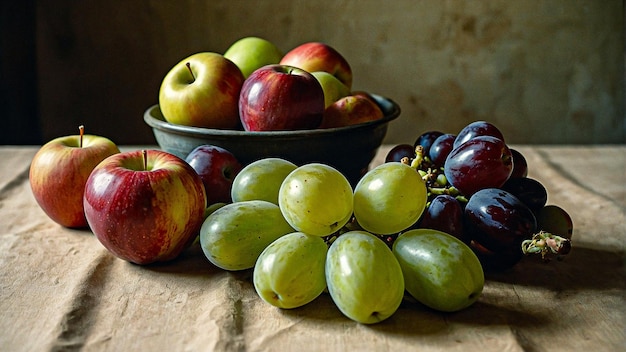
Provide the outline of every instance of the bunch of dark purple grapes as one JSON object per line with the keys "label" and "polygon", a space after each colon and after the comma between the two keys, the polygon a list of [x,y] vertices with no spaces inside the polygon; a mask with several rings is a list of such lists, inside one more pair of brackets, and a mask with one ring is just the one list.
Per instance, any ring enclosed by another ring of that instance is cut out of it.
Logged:
{"label": "bunch of dark purple grapes", "polygon": [[546,205],[548,194],[546,188],[538,181],[528,177],[528,165],[524,156],[518,151],[508,147],[501,132],[497,127],[487,121],[476,121],[466,126],[457,134],[449,134],[438,131],[425,132],[417,138],[414,144],[400,144],[391,149],[386,156],[386,162],[403,162],[415,168],[425,181],[429,191],[429,199],[426,210],[414,227],[435,229],[452,235],[464,241],[477,255],[486,270],[492,271],[506,269],[516,264],[527,254],[540,254],[543,260],[548,260],[552,254],[560,258],[571,250],[572,220],[566,211],[555,205]]}

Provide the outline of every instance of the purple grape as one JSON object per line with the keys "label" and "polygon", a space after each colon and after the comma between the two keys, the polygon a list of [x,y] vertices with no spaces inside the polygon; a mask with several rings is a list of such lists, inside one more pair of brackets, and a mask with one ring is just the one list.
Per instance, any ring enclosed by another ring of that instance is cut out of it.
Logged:
{"label": "purple grape", "polygon": [[419,228],[425,228],[438,230],[449,234],[463,240],[463,210],[461,205],[457,199],[449,195],[437,195],[431,202],[424,214],[419,224]]}
{"label": "purple grape", "polygon": [[512,154],[513,160],[513,170],[510,177],[512,178],[523,177],[527,177],[528,173],[528,165],[526,160],[524,156],[516,149],[510,148]]}
{"label": "purple grape", "polygon": [[538,229],[547,232],[569,239],[571,239],[573,234],[573,222],[571,216],[562,208],[556,205],[546,205],[535,212],[537,221]]}
{"label": "purple grape", "polygon": [[438,166],[443,166],[447,157],[452,150],[454,141],[456,136],[452,134],[444,134],[435,139],[435,140],[430,147],[429,153],[429,157],[432,163]]}
{"label": "purple grape", "polygon": [[501,188],[513,194],[531,209],[531,210],[536,211],[542,208],[546,204],[548,195],[546,188],[538,181],[534,179],[525,177],[519,177],[515,178],[509,178]]}
{"label": "purple grape", "polygon": [[408,144],[400,144],[393,147],[387,154],[385,158],[385,162],[401,162],[402,158],[407,157],[411,159],[415,158],[415,148]]}
{"label": "purple grape", "polygon": [[443,135],[443,133],[439,131],[429,131],[422,134],[418,137],[414,143],[414,147],[417,147],[418,145],[422,146],[424,150],[424,154],[423,155],[427,156],[429,155],[429,151],[434,140],[438,138],[439,136]]}
{"label": "purple grape", "polygon": [[530,239],[537,229],[537,221],[532,211],[514,195],[504,190],[493,188],[489,188],[478,191],[470,197],[465,207],[465,225],[470,238],[491,251],[497,252],[513,248],[519,249],[523,240]]}
{"label": "purple grape", "polygon": [[498,251],[492,251],[486,248],[476,241],[472,240],[469,244],[469,246],[477,256],[483,267],[484,271],[489,272],[501,271],[512,267],[520,261],[523,257],[523,253],[520,248],[514,247]]}
{"label": "purple grape", "polygon": [[479,190],[487,188],[499,188],[509,179],[513,166],[512,156],[510,150],[502,140],[491,136],[480,136],[475,137],[451,151],[446,160],[444,166],[444,173],[449,183],[456,188],[464,195],[468,197]]}
{"label": "purple grape", "polygon": [[480,136],[490,136],[495,137],[503,141],[505,140],[503,135],[499,129],[494,125],[488,122],[484,121],[475,121],[465,126],[458,134],[456,139],[454,143],[454,148],[455,148],[473,138]]}

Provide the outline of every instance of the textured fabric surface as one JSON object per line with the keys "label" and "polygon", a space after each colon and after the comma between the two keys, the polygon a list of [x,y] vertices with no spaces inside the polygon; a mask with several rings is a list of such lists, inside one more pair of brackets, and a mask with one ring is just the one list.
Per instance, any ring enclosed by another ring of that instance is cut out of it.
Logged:
{"label": "textured fabric surface", "polygon": [[[407,298],[395,315],[380,324],[368,326],[356,323],[343,316],[326,293],[305,307],[282,311],[263,302],[254,291],[250,271],[226,272],[210,264],[198,246],[191,247],[172,263],[144,266],[132,265],[111,255],[88,230],[69,230],[59,226],[46,217],[33,198],[28,181],[28,168],[37,147],[3,147],[0,152],[0,351],[84,350],[89,351],[381,351],[385,350],[454,351],[584,351],[605,351],[622,350],[626,343],[624,247],[626,199],[626,146],[573,147],[565,146],[518,146],[529,163],[529,176],[541,181],[549,191],[548,203],[560,205],[570,213],[574,221],[573,251],[562,261],[544,263],[536,258],[528,258],[510,271],[488,275],[483,295],[473,306],[460,312],[444,314],[427,309]],[[373,164],[380,163],[390,146],[383,146]]]}

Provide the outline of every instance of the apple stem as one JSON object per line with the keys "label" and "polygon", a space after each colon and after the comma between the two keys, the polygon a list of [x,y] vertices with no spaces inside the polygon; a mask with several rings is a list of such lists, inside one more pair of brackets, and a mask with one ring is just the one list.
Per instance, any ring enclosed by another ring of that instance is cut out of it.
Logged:
{"label": "apple stem", "polygon": [[186,66],[188,69],[192,77],[192,79],[194,82],[196,78],[195,77],[195,76],[192,71],[191,66],[189,62],[188,63],[187,61]]}
{"label": "apple stem", "polygon": [[84,125],[80,125],[79,128],[79,147],[82,148],[83,144],[84,129]]}
{"label": "apple stem", "polygon": [[142,152],[144,168],[144,170],[147,170],[148,168],[147,154],[147,150],[143,149]]}

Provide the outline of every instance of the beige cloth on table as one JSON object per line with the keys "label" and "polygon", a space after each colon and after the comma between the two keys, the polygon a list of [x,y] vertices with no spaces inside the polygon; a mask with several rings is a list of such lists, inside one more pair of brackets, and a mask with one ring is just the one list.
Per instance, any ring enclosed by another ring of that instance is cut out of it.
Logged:
{"label": "beige cloth on table", "polygon": [[[84,350],[89,351],[392,351],[527,351],[614,351],[626,348],[624,299],[626,290],[624,270],[626,147],[518,147],[529,163],[529,176],[540,180],[549,191],[548,203],[560,205],[572,215],[575,227],[572,253],[562,261],[543,263],[537,258],[528,258],[510,271],[488,275],[483,294],[473,306],[457,313],[441,313],[430,310],[408,298],[390,319],[375,325],[358,324],[343,316],[326,293],[302,308],[282,310],[263,302],[254,291],[250,271],[226,272],[211,265],[197,246],[191,247],[173,262],[146,266],[132,265],[109,254],[89,230],[73,230],[62,228],[49,220],[35,202],[28,183],[29,163],[37,147],[0,147],[0,290],[0,351]],[[373,164],[380,163],[389,146],[383,146]]]}

